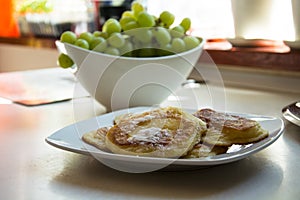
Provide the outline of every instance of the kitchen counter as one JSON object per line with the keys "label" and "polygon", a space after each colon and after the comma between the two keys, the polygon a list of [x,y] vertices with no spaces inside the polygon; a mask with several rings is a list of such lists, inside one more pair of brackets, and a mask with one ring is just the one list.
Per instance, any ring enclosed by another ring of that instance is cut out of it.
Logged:
{"label": "kitchen counter", "polygon": [[[0,174],[1,199],[57,199],[71,199],[75,200],[90,199],[203,199],[211,200],[228,199],[294,200],[299,198],[300,172],[300,127],[290,123],[284,120],[285,126],[283,135],[274,143],[265,149],[257,153],[239,161],[213,167],[181,170],[164,170],[147,173],[125,173],[106,166],[91,156],[82,155],[56,148],[46,143],[44,139],[54,132],[70,124],[102,114],[106,111],[102,106],[87,97],[82,97],[77,99],[35,106],[25,106],[2,98],[0,105],[0,153],[1,157]],[[176,97],[180,99],[183,108],[222,107],[227,111],[282,117],[281,110],[284,106],[300,99],[299,93],[263,90],[216,85],[208,85],[198,84],[187,85],[176,92]],[[177,105],[176,98],[170,96],[162,105]],[[85,108],[90,108],[91,102],[95,105],[93,111]],[[79,108],[80,115],[76,114]]]}

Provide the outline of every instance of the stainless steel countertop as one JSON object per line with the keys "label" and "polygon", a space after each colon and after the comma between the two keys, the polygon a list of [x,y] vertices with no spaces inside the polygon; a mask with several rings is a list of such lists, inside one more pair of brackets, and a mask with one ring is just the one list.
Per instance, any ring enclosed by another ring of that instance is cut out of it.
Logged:
{"label": "stainless steel countertop", "polygon": [[[84,96],[80,101],[67,101],[44,105],[28,107],[4,101],[0,104],[0,153],[1,157],[0,174],[0,199],[94,199],[228,199],[298,199],[300,194],[299,186],[300,182],[300,127],[285,121],[285,128],[284,133],[275,143],[263,150],[249,157],[239,161],[219,166],[180,171],[158,171],[149,173],[135,174],[122,172],[109,168],[90,156],[86,156],[54,148],[45,142],[45,138],[55,131],[79,120],[87,119],[105,112],[102,106],[95,106],[95,112],[90,112],[84,108],[89,106],[92,100]],[[183,87],[176,94],[181,101],[181,106],[188,108],[198,108],[210,106],[222,107],[228,111],[266,115],[282,118],[281,109],[286,105],[299,99],[299,93],[292,93],[243,88],[224,87],[205,85],[193,85],[196,87]],[[171,97],[161,105],[176,105],[175,97]],[[80,117],[74,115],[74,107],[82,109]]]}

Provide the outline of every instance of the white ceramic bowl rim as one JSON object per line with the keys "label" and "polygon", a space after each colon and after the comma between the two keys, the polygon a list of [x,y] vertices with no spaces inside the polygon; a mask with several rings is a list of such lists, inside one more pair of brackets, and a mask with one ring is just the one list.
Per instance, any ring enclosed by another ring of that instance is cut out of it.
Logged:
{"label": "white ceramic bowl rim", "polygon": [[[122,59],[127,60],[148,60],[152,61],[151,60],[155,61],[156,60],[166,59],[170,59],[180,56],[178,57],[182,57],[184,56],[200,49],[203,48],[204,44],[207,41],[203,38],[201,38],[202,40],[200,44],[196,47],[194,48],[183,52],[170,55],[153,57],[134,57],[118,56],[107,54],[95,51],[82,48],[72,44],[67,43],[63,43],[65,45],[70,45],[74,48],[81,50],[87,53],[92,53],[98,55],[114,58]],[[58,40],[57,39],[56,43],[62,43]]]}

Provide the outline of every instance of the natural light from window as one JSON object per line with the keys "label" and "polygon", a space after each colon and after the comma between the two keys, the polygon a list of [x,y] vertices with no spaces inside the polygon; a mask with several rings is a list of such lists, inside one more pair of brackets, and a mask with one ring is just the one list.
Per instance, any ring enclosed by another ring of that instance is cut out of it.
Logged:
{"label": "natural light from window", "polygon": [[[192,21],[192,34],[201,36],[208,39],[213,38],[233,38],[236,36],[242,37],[246,39],[261,39],[284,40],[295,40],[294,32],[291,2],[286,0],[183,0],[162,1],[152,0],[147,0],[148,11],[158,16],[163,10],[167,10],[173,13],[176,17],[175,24],[178,24],[183,17],[190,17]],[[232,4],[239,4],[236,23],[238,22],[236,29],[232,12]],[[247,9],[242,9],[243,6],[247,7]],[[254,12],[250,12],[252,8]]]}

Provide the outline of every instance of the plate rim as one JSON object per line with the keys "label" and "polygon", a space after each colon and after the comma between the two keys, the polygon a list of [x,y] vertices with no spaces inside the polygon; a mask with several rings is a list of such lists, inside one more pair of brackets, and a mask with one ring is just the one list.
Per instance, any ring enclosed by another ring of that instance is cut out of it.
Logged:
{"label": "plate rim", "polygon": [[[118,161],[124,161],[124,160],[137,163],[165,164],[173,165],[194,166],[208,166],[224,164],[232,162],[243,159],[256,153],[264,149],[272,144],[282,135],[284,128],[284,124],[283,120],[279,117],[268,116],[245,113],[226,112],[226,113],[244,116],[256,117],[277,120],[280,124],[277,130],[273,132],[266,138],[256,143],[252,143],[251,146],[236,152],[225,154],[223,154],[201,158],[190,159],[176,158],[167,158],[147,157],[143,157],[128,155],[116,154],[108,152],[103,151],[93,146],[86,143],[80,138],[78,137],[83,147],[87,146],[92,149],[70,146],[69,144],[65,144],[63,140],[55,139],[55,136],[60,135],[61,132],[66,131],[66,129],[75,128],[78,123],[85,123],[91,120],[99,120],[99,118],[105,118],[111,115],[116,112],[120,113],[132,111],[133,112],[136,110],[141,111],[152,108],[147,106],[142,106],[138,107],[135,107],[123,109],[112,112],[106,113],[101,115],[77,122],[73,123],[62,128],[56,131],[44,139],[47,143],[59,149],[67,151],[84,155],[97,156],[101,159],[104,159]],[[195,111],[198,109],[183,108],[184,110],[191,111]]]}

